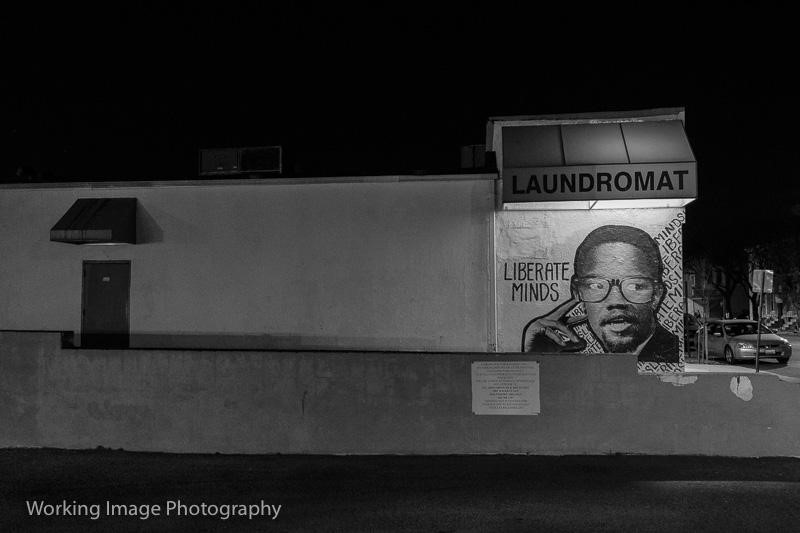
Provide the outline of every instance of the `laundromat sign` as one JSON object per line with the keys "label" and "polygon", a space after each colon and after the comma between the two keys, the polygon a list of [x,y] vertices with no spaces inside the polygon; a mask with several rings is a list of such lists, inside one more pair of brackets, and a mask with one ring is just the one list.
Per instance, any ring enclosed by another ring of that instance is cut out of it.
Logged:
{"label": "laundromat sign", "polygon": [[655,199],[662,198],[695,198],[697,194],[696,162],[683,163],[632,164],[550,167],[505,168],[503,172],[503,202],[537,202],[583,200]]}

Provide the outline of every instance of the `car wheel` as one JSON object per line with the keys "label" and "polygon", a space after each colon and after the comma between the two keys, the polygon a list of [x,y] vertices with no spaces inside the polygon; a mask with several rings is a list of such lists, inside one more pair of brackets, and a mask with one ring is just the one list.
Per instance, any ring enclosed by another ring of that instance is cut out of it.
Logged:
{"label": "car wheel", "polygon": [[790,358],[791,357],[786,357],[784,358],[777,358],[778,363],[785,364],[787,364]]}
{"label": "car wheel", "polygon": [[735,364],[736,361],[733,355],[733,353],[730,347],[726,347],[724,353],[726,362],[730,364]]}

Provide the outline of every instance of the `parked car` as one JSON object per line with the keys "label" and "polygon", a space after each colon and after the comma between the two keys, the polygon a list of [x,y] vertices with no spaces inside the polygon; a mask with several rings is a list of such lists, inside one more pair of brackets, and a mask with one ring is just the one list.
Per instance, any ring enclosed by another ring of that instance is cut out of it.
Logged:
{"label": "parked car", "polygon": [[[732,364],[738,361],[755,359],[758,329],[758,323],[752,320],[738,319],[729,320],[709,319],[706,326],[708,330],[708,349],[709,357],[724,357],[727,362]],[[792,346],[787,340],[779,336],[765,326],[761,325],[761,337],[759,353],[760,358],[774,358],[783,363],[787,362],[792,354]]]}

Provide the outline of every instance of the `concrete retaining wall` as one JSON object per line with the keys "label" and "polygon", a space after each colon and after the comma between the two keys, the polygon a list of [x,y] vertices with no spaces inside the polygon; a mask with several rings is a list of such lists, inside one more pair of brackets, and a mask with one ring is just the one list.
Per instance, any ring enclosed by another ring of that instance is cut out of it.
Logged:
{"label": "concrete retaining wall", "polygon": [[[638,376],[634,355],[587,356],[498,356],[481,354],[127,350],[61,350],[58,334],[1,332],[0,345],[0,446],[103,447],[176,452],[268,453],[516,453],[561,454],[642,453],[653,454],[716,454],[745,456],[800,455],[800,388],[769,375],[749,376],[754,392],[748,402],[731,391],[731,375],[699,375],[694,383],[678,387],[655,376]],[[540,361],[541,414],[537,416],[476,416],[471,413],[470,362],[499,358]]]}

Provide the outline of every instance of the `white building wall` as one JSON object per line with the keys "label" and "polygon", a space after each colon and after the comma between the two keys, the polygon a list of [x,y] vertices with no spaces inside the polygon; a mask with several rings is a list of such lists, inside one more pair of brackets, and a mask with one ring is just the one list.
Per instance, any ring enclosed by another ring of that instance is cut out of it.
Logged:
{"label": "white building wall", "polygon": [[[169,347],[291,347],[485,351],[489,343],[491,219],[494,205],[494,183],[490,176],[384,178],[299,182],[171,183],[113,186],[5,186],[0,189],[0,329],[80,331],[83,260],[131,260],[130,319],[131,345]],[[139,245],[81,246],[49,241],[49,230],[77,199],[92,197],[137,197]]]}

